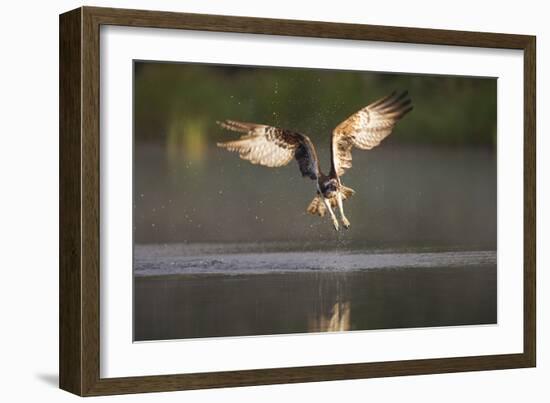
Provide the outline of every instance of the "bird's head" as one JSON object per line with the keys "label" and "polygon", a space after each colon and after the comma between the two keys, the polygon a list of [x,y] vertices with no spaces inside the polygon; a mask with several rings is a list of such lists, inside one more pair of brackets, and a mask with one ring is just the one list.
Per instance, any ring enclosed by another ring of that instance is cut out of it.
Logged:
{"label": "bird's head", "polygon": [[328,179],[321,184],[320,189],[322,193],[325,198],[331,198],[336,196],[336,194],[338,187],[338,183],[336,179]]}

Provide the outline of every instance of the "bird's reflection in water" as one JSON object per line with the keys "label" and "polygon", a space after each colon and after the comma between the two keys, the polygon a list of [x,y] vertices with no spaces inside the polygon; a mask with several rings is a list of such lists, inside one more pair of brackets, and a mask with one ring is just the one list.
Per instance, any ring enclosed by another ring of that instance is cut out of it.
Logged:
{"label": "bird's reflection in water", "polygon": [[310,318],[309,323],[309,332],[333,332],[350,330],[351,326],[350,322],[351,314],[351,307],[349,302],[336,302],[332,307],[328,315],[321,314],[320,316]]}
{"label": "bird's reflection in water", "polygon": [[496,323],[496,264],[466,267],[368,270],[355,272],[283,273],[251,275],[211,275],[145,276],[135,278],[135,341],[214,337],[242,336],[321,332],[339,332],[361,330]]}
{"label": "bird's reflection in water", "polygon": [[310,310],[308,317],[308,332],[327,332],[346,331],[351,329],[351,303],[349,297],[349,285],[345,275],[331,273],[316,276],[317,290],[315,298],[316,302],[314,308]]}

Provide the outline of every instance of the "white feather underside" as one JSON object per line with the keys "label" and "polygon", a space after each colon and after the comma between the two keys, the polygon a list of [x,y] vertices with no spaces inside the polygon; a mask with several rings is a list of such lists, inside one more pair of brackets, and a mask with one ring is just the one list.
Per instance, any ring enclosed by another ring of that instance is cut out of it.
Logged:
{"label": "white feather underside", "polygon": [[293,159],[296,147],[282,142],[274,141],[274,139],[268,139],[266,135],[262,132],[258,133],[254,133],[240,138],[239,140],[221,143],[218,143],[218,146],[234,152],[238,152],[241,159],[250,161],[253,164],[257,164],[269,167],[280,167],[288,164]]}

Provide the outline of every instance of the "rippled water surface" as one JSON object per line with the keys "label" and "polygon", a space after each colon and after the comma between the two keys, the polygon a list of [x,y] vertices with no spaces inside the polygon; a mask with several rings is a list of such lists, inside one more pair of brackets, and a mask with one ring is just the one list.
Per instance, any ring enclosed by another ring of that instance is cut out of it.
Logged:
{"label": "rippled water surface", "polygon": [[399,328],[485,324],[496,324],[496,252],[484,250],[432,250],[424,248],[378,249],[345,248],[327,251],[326,245],[312,245],[304,251],[293,249],[291,245],[262,243],[258,244],[205,244],[137,245],[135,249],[134,290],[134,337],[136,341],[192,338]]}

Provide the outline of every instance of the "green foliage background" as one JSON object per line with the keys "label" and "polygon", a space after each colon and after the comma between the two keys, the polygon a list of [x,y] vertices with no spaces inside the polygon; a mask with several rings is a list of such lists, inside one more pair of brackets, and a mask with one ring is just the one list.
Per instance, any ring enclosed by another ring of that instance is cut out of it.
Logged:
{"label": "green foliage background", "polygon": [[308,135],[316,142],[327,141],[332,128],[348,116],[369,103],[396,90],[409,90],[415,109],[398,127],[395,134],[387,140],[392,142],[443,145],[494,145],[496,141],[497,107],[497,78],[482,78],[308,69],[251,67],[145,62],[135,62],[135,99],[134,122],[136,141],[161,141],[170,148],[184,146],[199,153],[210,143],[224,136],[214,121],[227,118],[275,125],[300,131]]}

